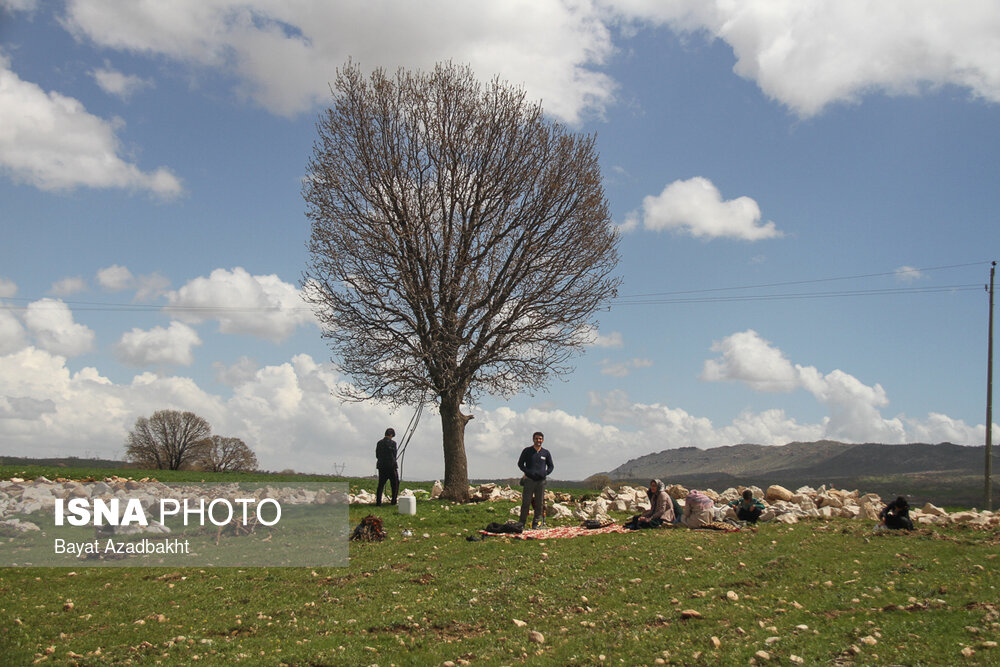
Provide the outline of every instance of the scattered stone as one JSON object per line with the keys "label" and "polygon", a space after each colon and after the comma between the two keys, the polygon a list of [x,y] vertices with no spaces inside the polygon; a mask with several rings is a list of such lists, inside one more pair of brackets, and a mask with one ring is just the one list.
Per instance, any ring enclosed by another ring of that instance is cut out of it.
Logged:
{"label": "scattered stone", "polygon": [[534,643],[543,644],[545,643],[545,639],[543,634],[537,631],[531,631],[529,634],[529,641]]}
{"label": "scattered stone", "polygon": [[710,640],[712,645],[715,649],[719,649],[721,646],[721,640],[716,636],[712,636]]}
{"label": "scattered stone", "polygon": [[734,591],[731,590],[726,593],[726,598],[731,601],[735,602],[739,600],[739,595]]}
{"label": "scattered stone", "polygon": [[772,658],[769,652],[762,650],[758,650],[754,655],[755,658],[762,661],[768,661]]}
{"label": "scattered stone", "polygon": [[513,624],[518,627],[524,627],[528,624],[522,620],[518,619],[514,618],[516,619],[512,619]]}
{"label": "scattered stone", "polygon": [[699,619],[703,618],[702,614],[696,610],[689,609],[681,611],[681,619]]}
{"label": "scattered stone", "polygon": [[870,635],[860,638],[860,642],[870,646],[874,646],[878,643],[876,638]]}

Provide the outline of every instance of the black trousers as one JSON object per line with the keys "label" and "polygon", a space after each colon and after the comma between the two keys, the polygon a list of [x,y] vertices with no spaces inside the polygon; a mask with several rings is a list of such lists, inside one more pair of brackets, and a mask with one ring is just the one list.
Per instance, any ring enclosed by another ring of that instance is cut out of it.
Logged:
{"label": "black trousers", "polygon": [[885,524],[887,528],[897,530],[913,530],[914,528],[912,521],[908,516],[900,516],[889,514],[885,518]]}
{"label": "black trousers", "polygon": [[737,511],[738,520],[747,521],[751,523],[756,523],[759,519],[762,512],[759,508],[746,509],[741,506]]}
{"label": "black trousers", "polygon": [[391,483],[391,504],[396,505],[399,485],[398,468],[395,467],[390,469],[378,469],[378,483],[376,493],[376,505],[380,506],[382,502],[383,489],[387,481]]}

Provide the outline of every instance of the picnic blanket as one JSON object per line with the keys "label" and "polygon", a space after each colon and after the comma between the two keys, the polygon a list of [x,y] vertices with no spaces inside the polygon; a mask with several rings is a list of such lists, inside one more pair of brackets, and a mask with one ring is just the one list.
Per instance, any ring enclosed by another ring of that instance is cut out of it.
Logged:
{"label": "picnic blanket", "polygon": [[492,533],[485,530],[478,531],[483,535],[507,537],[519,539],[550,539],[571,538],[592,535],[612,533],[627,533],[632,532],[616,522],[601,528],[589,529],[582,526],[575,526],[534,529],[527,529],[518,534],[500,533]]}

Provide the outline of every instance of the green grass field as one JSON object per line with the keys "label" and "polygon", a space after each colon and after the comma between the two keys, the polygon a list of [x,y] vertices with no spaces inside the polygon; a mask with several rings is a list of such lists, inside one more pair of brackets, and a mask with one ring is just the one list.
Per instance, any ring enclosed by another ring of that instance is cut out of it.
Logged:
{"label": "green grass field", "polygon": [[[1000,663],[1000,593],[1000,534],[958,527],[920,531],[907,535],[873,535],[871,522],[843,520],[759,527],[755,532],[727,533],[673,529],[535,541],[490,537],[474,543],[465,539],[490,522],[507,520],[512,503],[457,505],[441,501],[418,501],[416,516],[399,515],[393,507],[351,507],[352,526],[370,512],[383,517],[389,538],[379,543],[350,543],[350,566],[335,568],[7,568],[0,570],[0,660],[5,664],[250,664],[331,665],[539,664],[546,665],[762,664],[915,665],[990,664]],[[371,480],[352,480],[350,486],[371,488]],[[544,635],[541,643],[531,639],[532,630]],[[682,618],[688,609],[701,617]]]}

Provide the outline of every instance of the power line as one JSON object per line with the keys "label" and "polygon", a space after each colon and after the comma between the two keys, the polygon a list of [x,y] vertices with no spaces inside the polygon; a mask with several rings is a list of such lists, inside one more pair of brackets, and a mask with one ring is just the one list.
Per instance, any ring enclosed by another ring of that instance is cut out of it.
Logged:
{"label": "power line", "polygon": [[982,285],[954,285],[930,287],[904,288],[892,288],[822,292],[801,292],[755,295],[743,295],[664,298],[648,298],[628,297],[614,301],[613,306],[712,303],[751,301],[768,301],[825,298],[841,298],[846,297],[941,293],[968,291],[981,291]]}
{"label": "power line", "polygon": [[[758,295],[708,296],[694,296],[690,298],[684,295],[704,295],[719,292],[760,289],[870,278],[913,274],[982,265],[987,262],[972,262],[966,263],[854,275],[702,289],[655,292],[621,296],[613,301],[611,305],[655,305],[685,303],[704,303],[750,301],[789,300],[811,298],[840,298],[860,296],[875,296],[967,291],[981,289],[981,285],[957,285],[926,287],[892,288],[827,292],[800,292]],[[255,313],[268,312],[272,313],[306,311],[312,310],[310,306],[236,306],[164,305],[133,303],[118,303],[59,300],[60,304],[69,306],[76,311],[130,312]],[[0,302],[0,310],[22,311],[42,299],[21,297],[5,297]],[[25,305],[13,304],[7,302],[20,302]]]}
{"label": "power line", "polygon": [[[75,311],[138,312],[169,312],[173,311],[192,312],[279,312],[306,311],[311,309],[307,306],[296,307],[280,306],[203,306],[187,305],[183,306],[144,304],[129,304],[98,302],[64,301],[60,299],[59,304],[70,306]],[[0,309],[7,310],[27,310],[28,305],[23,305],[0,303]],[[38,303],[39,299],[18,298],[5,298],[6,300]]]}
{"label": "power line", "polygon": [[623,299],[660,296],[668,296],[688,294],[696,294],[725,291],[757,289],[784,286],[799,285],[877,277],[893,276],[922,273],[926,272],[974,266],[980,266],[989,262],[973,262],[969,263],[900,270],[898,269],[894,271],[814,279],[787,281],[771,283],[690,290],[657,292],[651,293],[628,295],[618,298]]}

